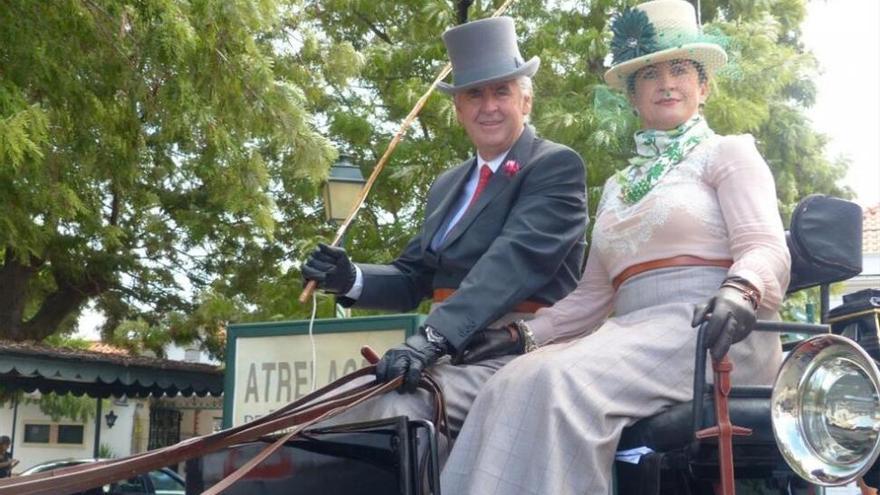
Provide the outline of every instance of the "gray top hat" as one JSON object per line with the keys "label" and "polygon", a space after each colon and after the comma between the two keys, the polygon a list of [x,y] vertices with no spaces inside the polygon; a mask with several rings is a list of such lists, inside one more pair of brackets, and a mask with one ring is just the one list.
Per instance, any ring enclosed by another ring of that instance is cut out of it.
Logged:
{"label": "gray top hat", "polygon": [[441,91],[450,94],[486,84],[515,78],[521,76],[532,76],[538,69],[541,60],[536,56],[525,62],[520,53],[517,42],[513,19],[509,17],[494,17],[466,23],[449,29],[442,34],[453,69],[453,84],[438,82],[438,87]]}

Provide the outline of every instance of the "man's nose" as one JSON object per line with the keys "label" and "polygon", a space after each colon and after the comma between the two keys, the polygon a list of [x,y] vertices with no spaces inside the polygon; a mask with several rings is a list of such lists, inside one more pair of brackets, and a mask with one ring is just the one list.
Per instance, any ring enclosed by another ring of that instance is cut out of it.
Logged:
{"label": "man's nose", "polygon": [[499,101],[497,97],[492,94],[488,94],[482,99],[482,103],[481,110],[484,112],[492,112],[497,110]]}

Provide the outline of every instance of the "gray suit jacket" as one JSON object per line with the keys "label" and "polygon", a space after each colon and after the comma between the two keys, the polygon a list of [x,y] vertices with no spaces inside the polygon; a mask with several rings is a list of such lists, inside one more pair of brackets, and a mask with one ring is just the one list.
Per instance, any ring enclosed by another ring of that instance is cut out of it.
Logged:
{"label": "gray suit jacket", "polygon": [[[433,309],[425,322],[443,334],[457,350],[463,349],[474,333],[510,311],[517,304],[527,299],[551,304],[563,297],[577,285],[585,249],[585,230],[587,225],[584,163],[578,154],[567,147],[536,137],[532,128],[527,126],[474,205],[468,209],[435,252],[430,247],[431,241],[444,222],[476,164],[474,157],[439,176],[428,193],[426,217],[421,230],[395,261],[387,265],[359,264],[364,276],[363,291],[356,301],[342,297],[339,302],[343,305],[383,309],[402,312],[414,309],[437,288],[454,288],[457,292]],[[515,160],[521,167],[512,177],[503,170],[507,160]]]}

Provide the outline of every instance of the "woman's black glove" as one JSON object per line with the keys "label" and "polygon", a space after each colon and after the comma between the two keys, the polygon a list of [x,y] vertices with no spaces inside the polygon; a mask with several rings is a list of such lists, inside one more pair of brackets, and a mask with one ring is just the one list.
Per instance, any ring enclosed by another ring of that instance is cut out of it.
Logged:
{"label": "woman's black glove", "polygon": [[422,373],[440,358],[449,352],[440,344],[428,340],[425,335],[418,333],[407,338],[404,343],[389,349],[377,364],[376,371],[376,377],[379,382],[386,382],[403,375],[404,379],[400,392],[416,392]]}
{"label": "woman's black glove", "polygon": [[343,248],[335,247],[320,243],[303,266],[301,270],[304,282],[311,280],[316,282],[318,288],[333,294],[344,295],[350,291],[356,279],[356,269]]}
{"label": "woman's black glove", "polygon": [[695,327],[707,321],[706,334],[706,345],[710,348],[712,359],[719,360],[726,355],[731,345],[744,339],[755,326],[757,319],[757,302],[751,295],[739,288],[730,286],[725,283],[707,303],[696,307],[691,325]]}
{"label": "woman's black glove", "polygon": [[500,328],[488,328],[477,333],[468,344],[464,352],[459,354],[454,360],[455,364],[469,364],[488,359],[509,355],[518,355],[529,352],[537,347],[528,326],[523,322],[515,322]]}

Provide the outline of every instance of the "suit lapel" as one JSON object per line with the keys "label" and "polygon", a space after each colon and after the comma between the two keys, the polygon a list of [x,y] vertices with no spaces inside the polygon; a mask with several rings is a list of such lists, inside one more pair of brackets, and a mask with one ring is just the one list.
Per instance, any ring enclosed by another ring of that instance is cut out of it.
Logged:
{"label": "suit lapel", "polygon": [[421,248],[423,253],[430,248],[431,243],[437,233],[438,229],[443,226],[450,209],[456,202],[476,162],[476,158],[472,158],[460,164],[462,165],[470,162],[470,166],[460,166],[452,172],[450,179],[450,186],[446,190],[438,191],[442,198],[437,207],[432,211],[426,212],[427,216],[424,225],[424,235],[421,240]]}
{"label": "suit lapel", "polygon": [[521,135],[490,180],[474,205],[469,208],[450,231],[441,245],[441,249],[452,243],[463,234],[480,213],[507,185],[514,178],[505,172],[504,167],[507,162],[512,160],[518,163],[521,169],[526,167],[530,162],[535,135],[533,130],[530,126],[526,125]]}

